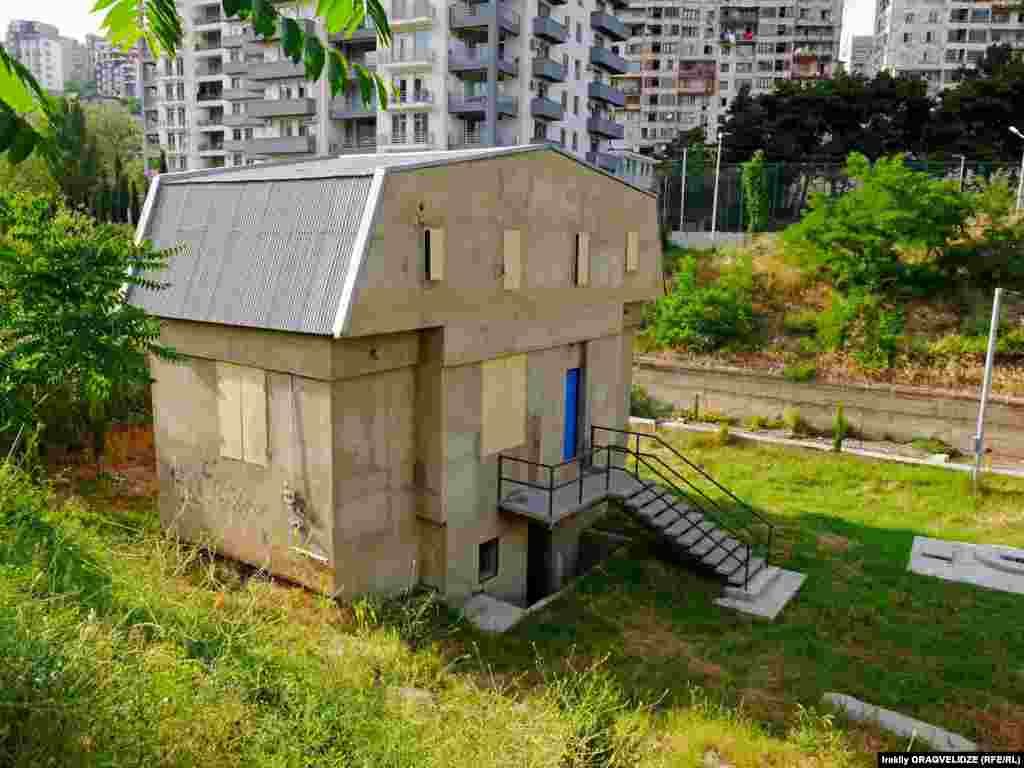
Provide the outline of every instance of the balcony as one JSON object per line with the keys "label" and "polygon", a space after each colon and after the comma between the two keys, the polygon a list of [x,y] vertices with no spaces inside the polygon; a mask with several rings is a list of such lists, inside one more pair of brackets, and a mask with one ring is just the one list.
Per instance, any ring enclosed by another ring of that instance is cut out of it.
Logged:
{"label": "balcony", "polygon": [[611,120],[595,115],[587,118],[587,130],[591,133],[610,139],[620,140],[624,138],[624,126]]}
{"label": "balcony", "polygon": [[475,3],[460,3],[452,6],[449,10],[450,25],[452,30],[486,30],[497,13],[497,23],[500,30],[509,34],[518,35],[520,31],[520,15],[503,3],[493,0],[489,2]]}
{"label": "balcony", "polygon": [[[284,24],[284,19],[280,19],[279,23],[272,34],[268,37],[263,37],[259,35],[252,29],[246,30],[245,35],[246,42],[253,43],[267,42],[280,39],[281,37]],[[304,35],[315,34],[315,25],[312,19],[291,19],[299,25]]]}
{"label": "balcony", "polygon": [[436,8],[427,0],[393,0],[391,12],[389,16],[389,22],[392,29],[408,26],[429,26],[436,18]]}
{"label": "balcony", "polygon": [[196,100],[200,102],[213,101],[218,101],[223,100],[223,92],[218,90],[219,91],[213,91],[199,92],[196,97]]}
{"label": "balcony", "polygon": [[225,114],[222,120],[222,124],[227,127],[240,127],[258,125],[260,121],[244,113],[238,114]]}
{"label": "balcony", "polygon": [[422,89],[418,91],[408,92],[401,92],[387,103],[388,109],[397,110],[423,108],[430,107],[434,102],[434,94],[426,89]]}
{"label": "balcony", "polygon": [[225,18],[219,14],[203,14],[193,17],[192,21],[194,28],[201,29],[204,27],[212,25],[218,25],[226,20]]}
{"label": "balcony", "polygon": [[400,68],[412,68],[431,67],[436,59],[436,53],[430,48],[411,48],[386,49],[379,52],[379,59],[381,63],[395,69]]}
{"label": "balcony", "polygon": [[248,100],[255,99],[259,99],[263,98],[261,93],[247,88],[227,88],[222,91],[223,99],[230,101]]}
{"label": "balcony", "polygon": [[594,46],[590,50],[590,60],[592,65],[612,74],[624,74],[628,68],[627,62],[620,56],[614,53],[608,48]]}
{"label": "balcony", "polygon": [[250,117],[257,118],[265,118],[289,116],[310,116],[316,114],[316,99],[306,97],[304,98],[280,99],[268,99],[252,101],[247,106],[247,112]]}
{"label": "balcony", "polygon": [[367,19],[348,36],[344,33],[335,33],[330,35],[331,41],[351,44],[356,43],[375,43],[377,39],[377,29],[371,20]]}
{"label": "balcony", "polygon": [[314,136],[293,136],[289,137],[282,137],[251,139],[245,142],[243,151],[251,155],[273,155],[296,154],[306,154],[315,152],[316,141]]}
{"label": "balcony", "polygon": [[403,133],[388,135],[380,135],[378,138],[378,146],[382,147],[405,148],[417,148],[432,147],[435,143],[435,138],[433,132],[423,131],[412,131]]}
{"label": "balcony", "polygon": [[546,80],[550,82],[565,82],[567,74],[567,66],[548,58],[538,58],[533,61],[532,70],[534,77]]}
{"label": "balcony", "polygon": [[223,48],[223,43],[219,37],[214,39],[202,39],[198,40],[194,43],[193,50],[199,55],[207,55],[222,52]]}
{"label": "balcony", "polygon": [[238,140],[233,140],[229,139],[224,141],[223,145],[226,152],[244,152],[251,143],[253,139]]}
{"label": "balcony", "polygon": [[232,35],[227,35],[222,37],[222,44],[224,48],[229,49],[241,48],[246,41],[246,36],[243,34],[236,34]]}
{"label": "balcony", "polygon": [[[691,79],[683,79],[678,82],[677,92],[688,95],[709,95],[715,92],[715,80]],[[767,76],[768,73],[763,73]]]}
{"label": "balcony", "polygon": [[205,156],[210,156],[225,153],[225,141],[217,141],[215,142],[200,142],[197,146],[199,154]]}
{"label": "balcony", "polygon": [[358,96],[351,97],[336,97],[331,100],[330,107],[330,117],[337,120],[376,118],[378,107],[376,100],[366,103]]}
{"label": "balcony", "polygon": [[590,99],[602,102],[618,108],[623,108],[626,104],[626,97],[624,93],[604,83],[596,81],[592,81],[588,87],[588,95]]}
{"label": "balcony", "polygon": [[563,119],[564,115],[564,111],[561,104],[547,97],[534,97],[531,101],[530,105],[532,117],[544,120],[559,121]]}
{"label": "balcony", "polygon": [[593,11],[591,14],[591,28],[617,41],[622,41],[628,38],[628,34],[625,24],[616,17],[601,11]]}
{"label": "balcony", "polygon": [[601,169],[614,174],[619,172],[620,168],[620,158],[607,153],[597,152],[591,152],[586,154],[586,161]]}
{"label": "balcony", "polygon": [[242,60],[225,62],[223,66],[223,73],[231,76],[246,74],[251,65],[249,62]]}
{"label": "balcony", "polygon": [[[449,71],[455,74],[462,74],[485,73],[495,58],[495,52],[489,45],[472,48],[454,48],[449,50]],[[496,59],[496,63],[499,75],[514,77],[518,75],[518,66],[517,61],[503,57],[499,54]]]}
{"label": "balcony", "polygon": [[218,130],[222,130],[224,125],[224,115],[216,115],[211,117],[199,119],[196,122],[196,126],[201,130],[208,130],[213,129]]}
{"label": "balcony", "polygon": [[225,73],[225,68],[220,61],[214,59],[210,59],[196,67],[195,72],[197,78],[210,77],[222,77]]}
{"label": "balcony", "polygon": [[303,63],[295,64],[288,60],[281,61],[250,63],[244,73],[252,80],[260,80],[281,78],[304,77],[305,69]]}
{"label": "balcony", "polygon": [[[463,96],[449,95],[449,113],[463,117],[470,116],[482,118],[486,115],[488,100],[487,95],[475,96]],[[496,103],[496,109],[498,117],[507,116],[516,116],[518,112],[518,101],[516,97],[498,95]]]}
{"label": "balcony", "polygon": [[566,42],[569,36],[569,32],[567,27],[550,17],[537,16],[532,19],[532,30],[534,35],[552,44],[561,44]]}
{"label": "balcony", "polygon": [[346,137],[342,142],[332,143],[330,146],[330,154],[336,155],[341,154],[358,154],[375,153],[377,148],[377,141],[375,136]]}

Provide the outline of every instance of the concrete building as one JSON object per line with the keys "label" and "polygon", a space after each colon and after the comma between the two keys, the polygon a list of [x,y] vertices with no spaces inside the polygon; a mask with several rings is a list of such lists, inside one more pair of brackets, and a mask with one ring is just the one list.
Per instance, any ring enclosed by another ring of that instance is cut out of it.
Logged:
{"label": "concrete building", "polygon": [[138,50],[122,51],[114,46],[104,38],[96,35],[87,35],[86,46],[98,95],[106,97],[123,98],[140,98],[139,80],[140,54]]}
{"label": "concrete building", "polygon": [[874,43],[872,57],[872,71],[920,77],[928,82],[930,91],[935,92],[959,81],[961,68],[975,66],[989,45],[1002,44],[1024,47],[1024,10],[1005,4],[987,4],[943,1],[923,4],[906,0],[879,0],[876,9]]}
{"label": "concrete building", "polygon": [[61,40],[63,52],[63,74],[65,83],[72,81],[85,82],[93,79],[93,74],[88,49],[84,44],[74,38],[62,37]]}
{"label": "concrete building", "polygon": [[870,34],[861,36],[852,36],[851,42],[849,74],[854,75],[861,75],[870,78],[874,76],[872,68],[874,38]]}
{"label": "concrete building", "polygon": [[28,68],[31,73],[44,89],[55,94],[63,93],[66,65],[64,43],[56,26],[28,20],[12,20],[8,26],[5,47],[10,54]]}
{"label": "concrete building", "polygon": [[224,553],[324,591],[350,596],[368,591],[390,592],[423,582],[457,603],[480,590],[519,606],[557,587],[573,572],[582,515],[554,523],[499,509],[500,477],[546,482],[546,467],[565,461],[560,481],[585,465],[590,424],[623,429],[627,419],[634,335],[642,304],[662,291],[656,198],[550,145],[429,153],[383,153],[161,175],[151,187],[138,232],[160,247],[180,246],[165,275],[168,291],[134,291],[130,300],[163,320],[163,340],[184,355],[183,363],[153,362],[153,398],[162,521],[188,538],[209,541]]}
{"label": "concrete building", "polygon": [[782,79],[810,80],[832,76],[839,49],[844,0],[748,0],[732,4],[709,0],[646,0],[641,4],[633,4],[622,14],[628,37],[620,48],[629,65],[629,72],[613,79],[626,96],[625,106],[615,117],[625,125],[625,140],[614,145],[645,154],[660,153],[679,132],[703,127],[707,140],[712,142],[732,100],[745,85],[756,95],[770,91]]}
{"label": "concrete building", "polygon": [[[327,42],[394,85],[399,96],[386,106],[364,105],[355,87],[332,99],[325,79],[312,84],[303,79],[303,67],[286,60],[278,40],[260,41],[247,26],[221,18],[220,4],[211,0],[191,0],[184,14],[187,33],[195,43],[174,62],[149,60],[144,70],[150,148],[166,150],[171,170],[241,165],[256,161],[349,153],[396,152],[553,142],[573,154],[614,171],[617,161],[605,152],[611,140],[623,137],[623,127],[612,119],[611,109],[624,104],[624,96],[611,85],[610,76],[625,71],[625,62],[611,47],[624,36],[624,29],[605,0],[519,0],[448,4],[427,0],[388,0],[385,4],[394,35],[391,48],[378,50],[376,30],[369,23],[345,39],[336,34]],[[316,18],[304,18],[305,29],[328,38]],[[311,16],[313,11],[303,7],[283,12]]]}

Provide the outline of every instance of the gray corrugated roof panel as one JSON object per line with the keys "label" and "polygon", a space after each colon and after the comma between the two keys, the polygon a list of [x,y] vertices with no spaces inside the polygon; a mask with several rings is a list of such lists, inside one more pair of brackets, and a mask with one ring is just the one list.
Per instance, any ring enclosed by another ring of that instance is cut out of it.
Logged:
{"label": "gray corrugated roof panel", "polygon": [[189,183],[211,183],[249,181],[269,181],[302,178],[324,178],[355,175],[368,175],[379,169],[397,169],[403,167],[457,162],[544,148],[539,145],[524,145],[515,147],[492,147],[463,150],[417,152],[407,153],[386,153],[312,158],[254,165],[206,172],[172,174],[162,177],[165,184]]}
{"label": "gray corrugated roof panel", "polygon": [[332,334],[362,223],[366,217],[373,175],[352,175],[331,178],[241,179],[234,183],[221,183],[218,177],[160,183],[145,234],[159,248],[181,247],[172,252],[168,269],[158,278],[171,284],[164,292],[134,288],[131,301],[155,316],[323,335]]}

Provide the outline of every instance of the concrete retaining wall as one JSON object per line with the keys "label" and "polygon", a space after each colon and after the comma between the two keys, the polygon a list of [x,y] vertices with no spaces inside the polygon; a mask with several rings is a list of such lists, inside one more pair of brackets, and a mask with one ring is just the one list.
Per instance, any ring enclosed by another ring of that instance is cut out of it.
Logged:
{"label": "concrete retaining wall", "polygon": [[750,241],[750,236],[743,232],[717,232],[713,240],[710,231],[677,231],[672,232],[669,239],[673,245],[698,249],[709,249],[716,245],[744,244]]}
{"label": "concrete retaining wall", "polygon": [[[937,438],[964,452],[972,452],[978,409],[977,396],[921,388],[885,385],[845,385],[789,382],[777,376],[734,369],[694,367],[641,355],[635,358],[633,381],[645,388],[650,395],[681,408],[692,408],[698,395],[701,407],[743,419],[756,415],[766,418],[777,418],[787,406],[797,408],[805,422],[818,429],[830,430],[837,403],[842,402],[848,423],[868,437],[908,440],[925,437]],[[1024,399],[1000,397],[991,398],[986,417],[986,445],[997,455],[1024,459]]]}

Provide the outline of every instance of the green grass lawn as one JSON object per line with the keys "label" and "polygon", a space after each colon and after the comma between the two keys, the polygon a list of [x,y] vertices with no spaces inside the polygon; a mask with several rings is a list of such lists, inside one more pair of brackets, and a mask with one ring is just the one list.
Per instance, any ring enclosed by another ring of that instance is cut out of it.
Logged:
{"label": "green grass lawn", "polygon": [[[534,653],[553,659],[572,650],[586,658],[610,655],[608,665],[627,690],[649,701],[666,692],[665,707],[687,702],[694,683],[780,730],[792,722],[801,707],[819,706],[824,691],[837,691],[938,724],[993,748],[1024,749],[1024,597],[910,574],[907,568],[913,535],[1024,546],[1024,481],[986,477],[981,498],[972,498],[966,476],[957,472],[803,451],[746,446],[713,447],[681,437],[673,442],[690,458],[769,517],[776,526],[775,564],[808,575],[800,592],[774,623],[766,623],[714,605],[721,586],[654,557],[653,545],[627,518],[608,521],[638,535],[631,546],[584,577],[573,591],[506,636],[481,640],[487,658],[500,669],[519,669]],[[878,746],[876,737],[861,728],[858,743],[863,750]]]}
{"label": "green grass lawn", "polygon": [[[363,766],[482,768],[511,766],[685,768],[702,765],[709,749],[737,768],[874,766],[877,748],[907,748],[907,741],[826,718],[818,703],[825,690],[845,692],[959,731],[987,746],[1024,749],[1024,632],[1019,628],[1024,598],[911,575],[905,570],[913,534],[1024,545],[1024,484],[1003,478],[989,480],[978,503],[967,496],[964,476],[939,469],[864,462],[847,456],[730,446],[685,448],[688,454],[778,523],[778,564],[807,573],[806,585],[775,623],[764,623],[712,605],[721,587],[657,557],[653,546],[626,517],[611,515],[604,524],[637,533],[633,544],[583,577],[567,594],[502,637],[482,635],[426,597],[341,604],[247,572],[158,532],[153,495],[99,483],[79,484],[59,498],[0,468],[0,765]],[[404,685],[431,691],[432,703],[416,705],[396,693]]]}

